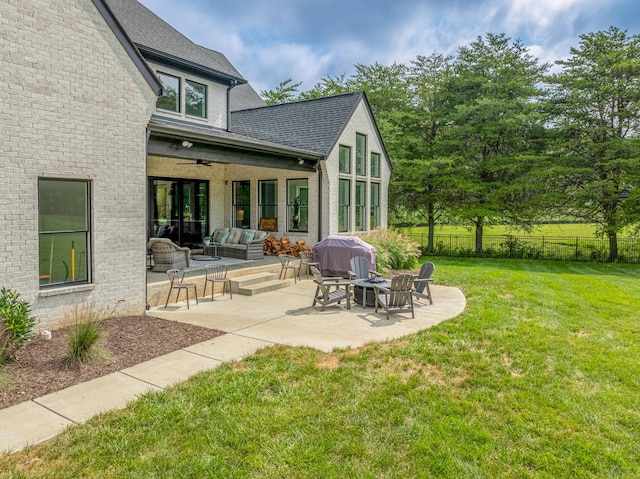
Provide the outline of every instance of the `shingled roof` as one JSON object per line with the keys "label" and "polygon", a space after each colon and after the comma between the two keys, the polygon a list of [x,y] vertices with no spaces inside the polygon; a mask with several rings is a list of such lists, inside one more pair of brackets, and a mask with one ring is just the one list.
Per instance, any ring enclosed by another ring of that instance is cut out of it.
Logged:
{"label": "shingled roof", "polygon": [[363,92],[356,92],[315,99],[231,112],[230,131],[246,136],[305,150],[312,151],[327,156],[335,145],[340,135],[349,121],[359,103],[366,98]]}
{"label": "shingled roof", "polygon": [[172,58],[176,60],[185,60],[197,68],[202,66],[205,73],[207,69],[212,73],[217,72],[224,76],[242,83],[247,82],[222,53],[211,50],[196,44],[167,23],[136,0],[105,0],[105,2],[134,43],[144,53],[157,53],[166,58]]}

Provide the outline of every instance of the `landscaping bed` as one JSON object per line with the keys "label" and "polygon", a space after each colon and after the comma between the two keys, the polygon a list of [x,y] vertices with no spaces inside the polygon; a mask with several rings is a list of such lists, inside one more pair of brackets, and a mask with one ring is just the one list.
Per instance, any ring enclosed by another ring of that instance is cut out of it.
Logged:
{"label": "landscaping bed", "polygon": [[0,369],[0,409],[4,408],[60,390],[76,384],[109,374],[171,352],[225,334],[218,330],[143,315],[116,317],[103,320],[104,334],[99,344],[108,354],[107,358],[95,363],[86,364],[81,367],[66,366],[66,359],[68,336],[73,327],[69,327],[53,331],[51,340],[35,338],[30,341],[18,352],[17,360],[7,364]]}

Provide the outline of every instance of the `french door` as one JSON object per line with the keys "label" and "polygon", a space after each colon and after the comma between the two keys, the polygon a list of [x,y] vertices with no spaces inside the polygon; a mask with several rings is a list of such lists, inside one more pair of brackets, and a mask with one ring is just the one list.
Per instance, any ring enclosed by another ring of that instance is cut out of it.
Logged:
{"label": "french door", "polygon": [[208,235],[209,187],[208,181],[199,180],[162,178],[150,178],[149,193],[149,214],[148,237],[170,238],[174,243],[184,246],[193,247],[201,243],[204,237]]}

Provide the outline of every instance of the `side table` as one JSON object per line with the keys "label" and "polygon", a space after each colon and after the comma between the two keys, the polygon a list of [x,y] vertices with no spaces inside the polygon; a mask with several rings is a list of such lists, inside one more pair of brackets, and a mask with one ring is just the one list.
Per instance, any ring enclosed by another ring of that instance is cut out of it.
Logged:
{"label": "side table", "polygon": [[204,245],[203,248],[203,255],[208,255],[212,257],[214,259],[220,259],[222,258],[218,256],[217,250],[218,250],[219,243],[211,243],[208,245]]}

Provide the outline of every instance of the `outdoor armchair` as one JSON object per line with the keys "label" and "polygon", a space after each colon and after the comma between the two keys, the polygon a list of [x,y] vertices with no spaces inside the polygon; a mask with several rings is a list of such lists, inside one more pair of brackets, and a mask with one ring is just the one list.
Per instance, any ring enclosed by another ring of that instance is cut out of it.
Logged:
{"label": "outdoor armchair", "polygon": [[341,277],[322,277],[321,273],[315,266],[311,265],[310,269],[314,279],[313,280],[317,286],[312,306],[315,306],[318,301],[321,305],[321,311],[324,311],[326,306],[335,303],[340,304],[342,300],[346,300],[346,309],[350,310],[351,285],[351,281]]}
{"label": "outdoor armchair", "polygon": [[414,289],[413,296],[417,298],[428,299],[430,304],[433,304],[429,283],[433,281],[432,277],[435,267],[433,263],[429,262],[423,264],[416,280],[414,280]]}
{"label": "outdoor armchair", "polygon": [[388,320],[389,318],[389,313],[395,311],[410,311],[414,319],[414,308],[412,296],[413,290],[413,284],[416,277],[413,275],[399,275],[392,278],[390,287],[384,287],[374,284],[373,285],[375,292],[375,311],[378,312],[379,308],[384,308]]}
{"label": "outdoor armchair", "polygon": [[188,268],[190,264],[190,252],[189,248],[179,246],[173,243],[170,239],[162,238],[151,238],[146,246],[151,252],[153,259],[153,272],[166,272],[172,269],[181,269]]}

